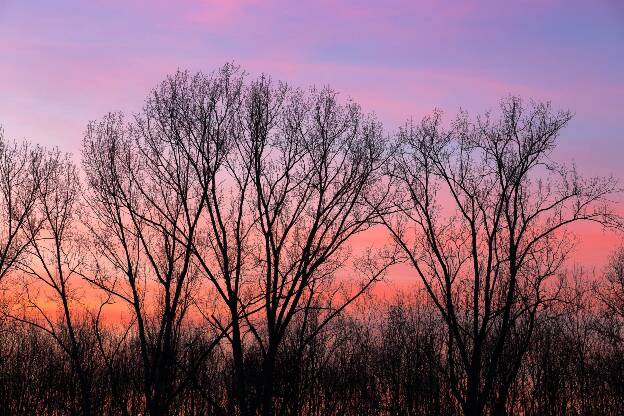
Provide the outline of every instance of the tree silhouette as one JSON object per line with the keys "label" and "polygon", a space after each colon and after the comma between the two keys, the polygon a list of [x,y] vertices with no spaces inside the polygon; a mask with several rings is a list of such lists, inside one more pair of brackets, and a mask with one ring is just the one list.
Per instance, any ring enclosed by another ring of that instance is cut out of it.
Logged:
{"label": "tree silhouette", "polygon": [[490,112],[471,121],[464,112],[447,128],[443,128],[439,112],[417,124],[410,122],[399,131],[400,147],[390,174],[401,184],[397,194],[398,215],[385,221],[396,242],[402,249],[446,324],[447,334],[446,373],[453,393],[466,415],[481,415],[488,407],[493,414],[503,414],[507,398],[539,320],[539,312],[559,297],[559,288],[556,279],[570,249],[564,227],[579,221],[591,221],[607,227],[620,227],[620,218],[609,208],[608,198],[618,190],[616,181],[611,178],[582,179],[574,169],[555,164],[550,158],[560,132],[572,118],[570,112],[554,112],[547,103],[525,105],[519,98],[511,97],[501,102],[501,116],[497,120]]}

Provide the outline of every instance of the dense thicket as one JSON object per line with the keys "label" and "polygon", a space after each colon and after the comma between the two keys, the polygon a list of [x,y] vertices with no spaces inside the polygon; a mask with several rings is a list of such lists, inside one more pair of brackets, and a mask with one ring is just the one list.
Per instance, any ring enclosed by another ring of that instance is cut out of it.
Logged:
{"label": "dense thicket", "polygon": [[[390,136],[376,118],[329,88],[300,90],[263,76],[251,81],[239,67],[229,64],[210,74],[177,72],[151,91],[142,110],[129,117],[115,112],[89,123],[84,137],[81,170],[62,152],[0,139],[0,281],[3,291],[0,324],[0,410],[5,414],[100,415],[391,415],[620,414],[623,396],[624,250],[614,251],[610,264],[591,285],[581,272],[567,273],[572,245],[570,225],[584,221],[615,231],[623,225],[611,199],[620,191],[614,178],[583,178],[574,167],[553,162],[551,155],[572,114],[553,110],[548,103],[526,103],[516,96],[503,99],[499,111],[472,118],[463,113],[447,124],[438,111],[418,123],[411,121]],[[370,291],[381,279],[390,278],[398,263],[413,277],[414,289],[384,302]]]}
{"label": "dense thicket", "polygon": [[[356,316],[348,314],[335,321],[317,336],[314,342],[301,349],[296,331],[291,332],[278,354],[275,393],[275,414],[333,415],[461,415],[461,408],[453,397],[441,368],[445,367],[443,324],[423,297],[403,296],[387,303],[359,305]],[[587,303],[587,292],[566,310],[549,316],[548,322],[536,331],[505,406],[506,414],[547,415],[620,415],[624,399],[624,357],[623,322],[601,308]],[[5,414],[76,414],[80,406],[79,382],[66,355],[55,342],[31,327],[7,323],[3,328],[0,397],[5,406]],[[88,351],[94,414],[145,414],[140,358],[137,353],[138,341],[130,337],[118,345],[121,334],[108,333],[104,336],[110,341],[102,354],[92,330],[87,323],[80,330],[83,348]],[[227,346],[223,345],[214,351],[194,373],[192,382],[173,399],[171,414],[187,415],[226,414],[233,398],[231,390],[233,367]],[[197,339],[193,329],[187,329],[181,341],[187,351],[178,364],[183,368],[212,341],[210,337]],[[257,350],[247,350],[245,366],[253,385],[260,374],[261,356]],[[620,337],[604,336],[604,328]],[[104,356],[113,356],[108,363]]]}

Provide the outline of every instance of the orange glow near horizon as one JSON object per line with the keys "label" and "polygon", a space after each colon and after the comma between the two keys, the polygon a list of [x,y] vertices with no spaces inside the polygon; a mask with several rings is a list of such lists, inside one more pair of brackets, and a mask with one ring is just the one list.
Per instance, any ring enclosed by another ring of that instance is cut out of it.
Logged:
{"label": "orange glow near horizon", "polygon": [[[210,72],[226,62],[236,62],[254,76],[263,72],[297,87],[331,85],[345,97],[352,97],[368,112],[374,112],[391,135],[409,118],[419,119],[437,108],[444,110],[448,121],[462,108],[473,115],[496,108],[499,100],[511,93],[538,100],[551,100],[554,108],[570,109],[576,116],[563,132],[554,160],[575,164],[584,176],[614,175],[624,180],[624,131],[620,125],[624,112],[624,54],[620,53],[624,31],[624,10],[618,2],[607,0],[593,2],[532,0],[510,4],[490,0],[463,4],[421,1],[303,2],[240,0],[233,1],[197,0],[174,2],[137,0],[81,2],[74,0],[61,0],[44,4],[0,0],[0,51],[3,60],[0,70],[0,122],[7,138],[31,141],[73,153],[75,162],[80,163],[81,145],[87,123],[109,112],[124,111],[128,116],[140,110],[148,91],[177,68]],[[600,275],[610,252],[624,241],[622,233],[603,230],[593,224],[575,224],[571,229],[577,240],[568,267],[581,266],[590,274]],[[415,274],[405,265],[391,267],[385,281],[375,287],[376,296],[385,297],[418,284]],[[389,241],[389,234],[380,226],[360,234],[351,243],[355,251],[371,246],[380,247]],[[123,317],[125,307],[119,301],[105,308],[113,316]],[[619,212],[624,213],[624,194],[616,197]],[[96,295],[89,292],[88,308],[97,307]]]}

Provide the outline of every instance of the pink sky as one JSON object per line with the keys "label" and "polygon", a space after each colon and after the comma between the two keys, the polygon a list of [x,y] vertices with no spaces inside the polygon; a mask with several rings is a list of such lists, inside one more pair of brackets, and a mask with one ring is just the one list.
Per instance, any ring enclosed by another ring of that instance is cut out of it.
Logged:
{"label": "pink sky", "polygon": [[[560,160],[575,161],[580,171],[590,175],[613,174],[624,179],[624,127],[624,3],[617,0],[578,1],[530,0],[511,2],[489,1],[335,1],[185,0],[177,1],[119,0],[77,1],[0,0],[0,121],[9,137],[53,145],[77,155],[87,121],[101,117],[105,112],[121,110],[129,113],[138,110],[148,90],[176,67],[210,71],[228,61],[237,62],[253,74],[265,72],[298,86],[329,84],[378,114],[390,132],[410,115],[419,118],[438,106],[451,116],[461,107],[474,114],[496,107],[498,100],[509,93],[552,102],[557,107],[572,109],[576,116],[562,137]],[[611,246],[621,237],[603,234],[600,230],[583,229],[578,256],[589,265],[602,264]]]}

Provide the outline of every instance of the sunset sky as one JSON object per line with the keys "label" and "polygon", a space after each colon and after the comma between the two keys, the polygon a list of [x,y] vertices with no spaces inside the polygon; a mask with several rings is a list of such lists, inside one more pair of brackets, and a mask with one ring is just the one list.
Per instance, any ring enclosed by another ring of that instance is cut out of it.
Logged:
{"label": "sunset sky", "polygon": [[[210,71],[232,60],[253,74],[264,72],[298,86],[329,85],[360,102],[366,110],[375,111],[391,132],[410,115],[419,118],[438,106],[451,116],[461,107],[474,114],[496,107],[499,99],[510,93],[541,100],[551,100],[556,107],[572,109],[576,116],[564,133],[558,158],[576,162],[580,171],[590,175],[614,175],[624,179],[624,2],[616,0],[576,1],[535,0],[525,1],[441,1],[434,4],[423,1],[270,1],[243,0],[225,1],[205,0],[155,1],[0,0],[0,120],[7,137],[32,141],[78,154],[86,123],[110,111],[136,112],[149,89],[177,68]],[[606,236],[600,230],[584,231],[579,258],[596,265],[606,258],[605,250],[619,237]]]}

